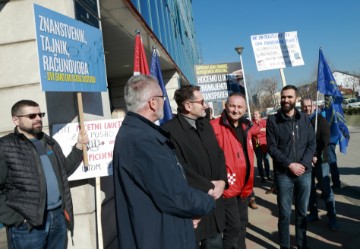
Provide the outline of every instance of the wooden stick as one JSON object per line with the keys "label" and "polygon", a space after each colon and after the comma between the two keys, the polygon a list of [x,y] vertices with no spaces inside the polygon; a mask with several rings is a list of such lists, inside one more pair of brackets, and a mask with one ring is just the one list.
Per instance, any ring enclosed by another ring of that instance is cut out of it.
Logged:
{"label": "wooden stick", "polygon": [[[84,121],[84,116],[82,98],[82,94],[81,92],[77,92],[78,109],[79,113],[80,133],[81,131],[82,133],[82,135],[85,130]],[[83,156],[84,168],[86,172],[89,165],[87,149],[87,145],[83,143],[82,148],[83,146]]]}
{"label": "wooden stick", "polygon": [[282,78],[282,84],[284,88],[287,84],[286,83],[286,81],[284,73],[283,68],[278,69],[280,70],[281,80]]}

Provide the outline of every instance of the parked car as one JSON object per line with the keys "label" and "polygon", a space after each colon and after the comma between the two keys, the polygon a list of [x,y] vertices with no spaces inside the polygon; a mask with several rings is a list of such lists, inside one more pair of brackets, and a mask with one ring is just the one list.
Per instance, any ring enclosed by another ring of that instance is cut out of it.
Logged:
{"label": "parked car", "polygon": [[360,101],[355,98],[350,98],[348,99],[344,99],[342,103],[342,107],[343,109],[354,108],[360,108]]}

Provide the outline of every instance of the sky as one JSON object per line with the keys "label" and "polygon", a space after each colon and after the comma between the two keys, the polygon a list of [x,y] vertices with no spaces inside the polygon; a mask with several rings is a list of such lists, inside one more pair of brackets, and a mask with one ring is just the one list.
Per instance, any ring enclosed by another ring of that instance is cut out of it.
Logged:
{"label": "sky", "polygon": [[290,67],[283,69],[287,84],[299,86],[316,80],[317,67],[320,47],[332,71],[336,70],[346,72],[360,74],[360,0],[303,0],[299,1],[285,0],[193,0],[193,14],[196,37],[201,50],[204,64],[211,64],[240,61],[239,56],[234,48],[240,46],[245,47],[242,53],[243,67],[246,77],[247,84],[266,78],[277,78],[281,89],[281,78],[279,69],[257,71],[255,60],[250,38],[253,35],[297,31],[300,48],[304,62],[303,66]]}

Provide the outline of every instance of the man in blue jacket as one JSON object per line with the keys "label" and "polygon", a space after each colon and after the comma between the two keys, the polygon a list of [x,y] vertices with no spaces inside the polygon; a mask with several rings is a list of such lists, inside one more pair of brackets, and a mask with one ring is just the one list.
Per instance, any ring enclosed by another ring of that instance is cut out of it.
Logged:
{"label": "man in blue jacket", "polygon": [[290,234],[289,230],[293,195],[295,200],[295,227],[297,248],[307,248],[306,234],[307,226],[307,211],[311,186],[311,180],[312,160],[315,153],[316,146],[315,135],[309,119],[305,114],[298,111],[295,107],[297,96],[297,88],[292,85],[287,85],[281,91],[281,109],[274,115],[269,116],[266,129],[267,133],[267,148],[269,153],[273,160],[275,175],[275,179],[277,190],[277,199],[279,210],[279,215],[278,224],[280,248],[290,248]]}
{"label": "man in blue jacket", "polygon": [[183,168],[175,156],[174,147],[169,140],[169,134],[153,123],[163,118],[164,95],[156,79],[151,76],[143,75],[130,77],[125,87],[124,96],[128,112],[116,137],[113,159],[116,208],[119,243],[119,248],[134,249],[195,249],[195,237],[192,219],[206,214],[214,210],[215,204],[213,197],[199,190],[194,189],[188,186]]}

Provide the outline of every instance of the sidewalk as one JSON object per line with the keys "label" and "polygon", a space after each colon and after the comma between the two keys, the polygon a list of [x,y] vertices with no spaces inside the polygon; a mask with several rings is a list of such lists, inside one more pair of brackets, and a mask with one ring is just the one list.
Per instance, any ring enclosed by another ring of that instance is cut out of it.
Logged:
{"label": "sidewalk", "polygon": [[[350,141],[346,155],[340,153],[337,146],[337,154],[340,177],[342,184],[342,189],[335,192],[336,207],[338,220],[340,227],[340,231],[332,231],[328,229],[326,212],[324,202],[320,198],[320,194],[318,200],[320,221],[308,223],[308,246],[312,249],[333,249],[337,248],[356,249],[360,249],[360,158],[359,154],[360,140],[360,127],[349,127],[350,135]],[[264,248],[268,249],[279,248],[278,243],[277,215],[278,213],[276,195],[272,194],[265,194],[266,189],[270,189],[271,183],[261,183],[257,176],[254,181],[254,190],[257,197],[256,201],[259,207],[257,210],[249,209],[249,225],[247,229],[247,249],[259,249]],[[295,238],[294,217],[293,215],[290,228],[291,240],[291,245],[295,247]],[[256,166],[255,168],[255,176],[258,172]]]}
{"label": "sidewalk", "polygon": [[[308,246],[313,249],[331,249],[335,248],[360,249],[360,208],[359,203],[352,202],[353,199],[360,200],[360,195],[347,187],[335,193],[337,216],[340,227],[340,231],[331,231],[327,226],[327,220],[325,206],[322,200],[318,202],[320,210],[319,215],[320,221],[308,223]],[[255,180],[255,186],[254,190],[256,195],[256,201],[259,207],[255,210],[249,209],[249,225],[247,229],[247,249],[262,249],[260,248],[273,249],[278,248],[277,209],[276,194],[265,194],[266,189],[270,188],[271,183],[260,183],[258,176]],[[290,228],[291,240],[291,244],[295,246],[295,237],[294,216]]]}

